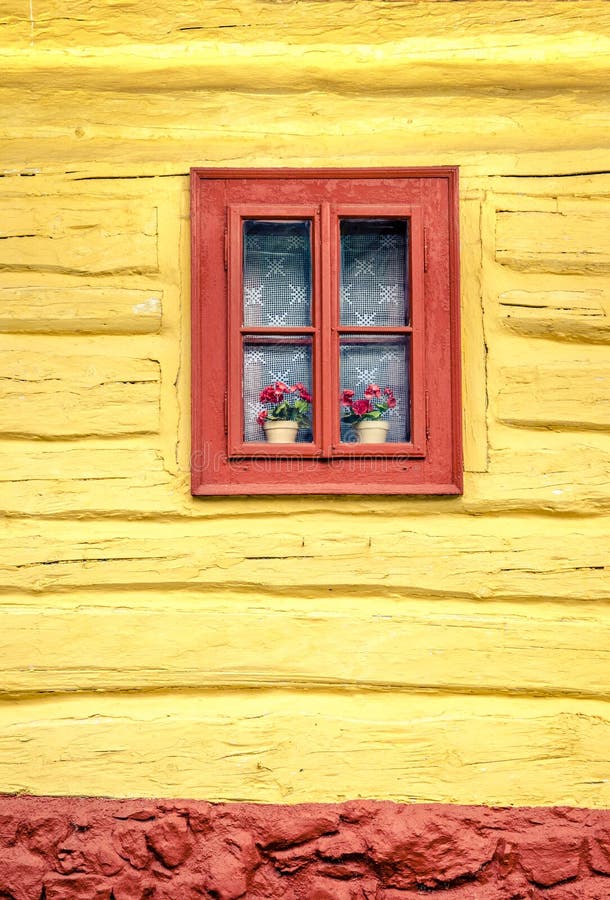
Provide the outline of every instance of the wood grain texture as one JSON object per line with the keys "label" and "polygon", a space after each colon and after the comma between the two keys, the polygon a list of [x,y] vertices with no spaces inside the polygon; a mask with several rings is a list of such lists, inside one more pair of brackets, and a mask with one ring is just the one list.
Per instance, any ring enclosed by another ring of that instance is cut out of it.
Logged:
{"label": "wood grain texture", "polygon": [[161,306],[162,290],[138,290],[95,285],[81,286],[66,285],[59,288],[40,284],[36,286],[0,288],[0,332],[11,332],[66,334],[93,333],[126,334],[157,333],[161,326]]}
{"label": "wood grain texture", "polygon": [[0,353],[0,432],[6,435],[57,438],[85,435],[111,435],[154,432],[159,428],[159,365],[155,360],[106,356],[52,355],[34,351],[7,350]]}
{"label": "wood grain texture", "polygon": [[[396,604],[380,601],[363,605],[345,600],[284,604],[277,601],[255,604],[227,595],[224,605],[217,596],[175,595],[168,607],[162,597],[128,593],[115,608],[98,604],[92,594],[78,593],[60,605],[20,605],[16,599],[0,610],[0,694],[15,696],[40,692],[188,690],[206,688],[224,689],[236,686],[259,688],[280,685],[298,691],[320,687],[342,691],[357,690],[517,695],[607,697],[609,688],[610,624],[601,612],[569,610],[548,603],[531,612],[517,605],[500,604],[485,612],[477,604],[453,601],[431,604],[426,600]],[[338,638],[349,635],[343,652],[338,652]]]}
{"label": "wood grain texture", "polygon": [[195,586],[242,591],[255,596],[279,594],[296,597],[320,597],[336,590],[346,595],[391,598],[405,597],[537,600],[610,599],[607,559],[609,524],[607,519],[556,522],[551,530],[546,521],[519,517],[483,518],[466,529],[459,520],[418,518],[399,530],[389,521],[323,519],[322,515],[297,523],[269,517],[252,529],[247,520],[237,525],[229,521],[175,523],[88,523],[86,538],[79,523],[59,522],[37,534],[26,524],[14,523],[0,538],[0,591],[65,592],[81,586],[103,591],[122,588],[181,589]]}
{"label": "wood grain texture", "polygon": [[[256,0],[242,0],[238,3],[228,3],[224,0],[207,0],[204,18],[197,0],[187,0],[178,8],[169,8],[162,4],[149,5],[140,0],[134,0],[128,8],[108,8],[104,0],[95,0],[78,8],[78,20],[66,19],[64,5],[58,0],[45,0],[34,13],[34,36],[37,44],[51,48],[59,46],[115,46],[124,43],[170,43],[175,40],[196,44],[209,33],[219,42],[232,43],[236,39],[255,44],[271,36],[293,35],[295,40],[302,34],[322,34],[340,17],[347,35],[365,46],[412,35],[414,40],[438,40],[440,24],[445,22],[451,49],[469,38],[473,45],[486,50],[486,38],[491,34],[513,39],[513,43],[536,43],[541,30],[552,39],[572,37],[578,25],[591,36],[598,34],[600,47],[609,22],[605,5],[592,0],[582,0],[578,7],[562,6],[552,0],[537,0],[524,9],[522,17],[515,19],[512,3],[505,0],[476,0],[460,10],[445,2],[424,2],[415,7],[387,3],[383,0],[370,0],[357,6],[350,0],[325,0],[322,5],[316,0],[303,4],[281,3],[260,5]],[[5,0],[1,22],[8,27],[15,27],[28,44],[31,36],[31,18],[20,0]],[[8,33],[7,46],[18,45],[17,38]],[[406,24],[411,25],[411,31],[401,34]],[[494,16],[493,28],[489,21],[490,9]],[[464,36],[459,28],[468,29]]]}
{"label": "wood grain texture", "polygon": [[[79,11],[78,21],[66,16],[62,5],[48,0],[31,14],[22,6],[8,17],[7,45],[16,56],[26,46],[38,64],[27,67],[40,77],[37,67],[57,81],[57,69],[68,69],[57,50],[63,46],[73,51],[72,65],[82,60],[89,71],[105,61],[106,78],[115,84],[157,86],[160,80],[176,83],[176,71],[191,70],[193,58],[198,63],[199,77],[188,79],[190,89],[229,84],[234,91],[255,84],[300,90],[304,82],[329,89],[340,87],[361,93],[363,65],[372,70],[371,82],[380,91],[405,90],[416,85],[429,89],[457,82],[479,88],[498,83],[499,78],[524,87],[597,87],[608,62],[608,15],[603,3],[587,0],[576,7],[547,0],[539,0],[515,19],[511,2],[479,0],[453,10],[449,3],[388,4],[382,0],[355,4],[348,1],[263,4],[250,0],[230,4],[223,0],[206,0],[205,12],[192,0],[177,9],[137,2],[110,12],[101,0]],[[135,68],[143,68],[140,82],[128,80]],[[226,59],[240,61],[226,72]],[[129,45],[138,45],[138,54],[128,54]],[[282,55],[282,73],[276,66],[278,55]],[[83,81],[83,73],[75,70],[75,81]],[[163,46],[163,55],[155,54],[156,45]],[[346,50],[337,59],[336,45]],[[338,20],[342,26],[340,35],[334,33]],[[119,58],[119,72],[110,65]]]}
{"label": "wood grain texture", "polygon": [[[496,260],[519,270],[551,272],[563,274],[584,273],[610,273],[610,249],[608,245],[607,236],[610,225],[610,204],[603,201],[576,201],[566,200],[557,211],[538,210],[514,211],[499,211],[497,216],[496,249]],[[530,239],[533,233],[537,235],[535,243]]]}
{"label": "wood grain texture", "polygon": [[54,443],[34,448],[0,449],[0,510],[4,515],[42,517],[64,516],[93,517],[104,515],[128,517],[145,514],[152,516],[175,513],[180,507],[180,499],[176,495],[176,479],[165,466],[161,453],[153,449],[90,446],[86,449],[58,447]]}
{"label": "wood grain texture", "polygon": [[490,451],[488,472],[466,475],[465,507],[468,511],[482,513],[489,512],[530,511],[593,515],[610,511],[610,453],[604,434],[575,432],[573,441],[560,440],[566,435],[544,434],[537,431],[524,433],[524,440],[511,445],[509,441]]}
{"label": "wood grain texture", "polygon": [[58,196],[53,198],[17,198],[5,206],[0,227],[0,270],[30,270],[40,272],[60,272],[69,274],[123,272],[145,273],[157,271],[157,211],[155,207],[139,208],[122,200],[114,200],[83,196],[79,198]]}
{"label": "wood grain texture", "polygon": [[500,313],[506,326],[519,334],[537,336],[577,342],[610,343],[610,293],[600,286],[585,290],[515,290],[502,292],[499,297]]}
{"label": "wood grain texture", "polygon": [[214,801],[235,800],[293,803],[332,798],[382,797],[399,801],[539,805],[554,795],[567,805],[601,808],[610,805],[607,756],[610,734],[607,705],[590,700],[544,700],[423,696],[340,694],[311,691],[296,696],[291,691],[272,690],[260,692],[236,691],[128,697],[90,695],[86,708],[78,698],[44,699],[0,704],[0,783],[7,792],[150,797],[159,796],[203,798]]}
{"label": "wood grain texture", "polygon": [[[76,59],[65,72],[66,89],[50,93],[43,85],[56,82],[57,73],[42,71],[40,86],[19,94],[11,87],[0,88],[0,102],[16,108],[17,119],[27,121],[27,132],[41,138],[24,138],[24,127],[5,126],[2,170],[9,176],[22,172],[57,173],[76,179],[91,179],[89,187],[95,178],[165,174],[186,175],[191,164],[273,166],[280,162],[297,166],[356,166],[367,161],[376,165],[429,165],[434,161],[475,168],[482,174],[489,169],[482,161],[482,151],[493,154],[501,171],[532,171],[519,154],[553,151],[560,144],[569,161],[565,171],[603,170],[608,160],[592,148],[603,146],[606,125],[603,94],[581,98],[571,92],[554,94],[541,134],[538,108],[515,97],[492,94],[483,100],[463,90],[432,96],[415,89],[397,110],[395,92],[362,97],[362,69],[358,70],[358,93],[330,92],[323,85],[303,93],[281,93],[281,115],[276,100],[282,88],[262,93],[257,86],[266,82],[267,73],[252,75],[256,88],[203,90],[196,85],[203,76],[197,63],[183,90],[157,92],[161,80],[168,77],[153,47],[148,64],[153,83],[145,91],[143,72],[136,68],[131,92],[114,83],[85,89],[90,67],[78,72]],[[134,58],[130,55],[103,68],[113,82],[121,65],[124,78]],[[236,70],[223,58],[219,79]],[[276,56],[268,65],[276,70],[270,80],[280,78]],[[302,63],[294,70],[302,86]],[[545,170],[541,159],[534,164],[534,171]],[[134,242],[133,250],[144,256],[144,249]],[[22,80],[27,76],[21,68],[14,80]],[[368,84],[376,79],[367,66]],[[566,134],[566,118],[575,124]],[[409,70],[403,57],[400,72]],[[180,48],[181,66],[186,57]],[[100,265],[95,257],[88,265]]]}
{"label": "wood grain texture", "polygon": [[[320,500],[316,496],[291,499],[265,497],[251,498],[246,511],[241,498],[219,498],[204,502],[189,495],[187,467],[180,469],[160,449],[119,446],[100,446],[90,441],[87,449],[47,444],[22,445],[16,455],[13,444],[0,446],[0,513],[10,516],[84,518],[89,521],[106,517],[196,519],[239,521],[245,512],[258,518],[264,527],[265,520],[281,511],[286,515],[302,514],[314,516],[320,511]],[[604,432],[573,432],[573,441],[564,441],[562,435],[519,429],[520,441],[506,439],[489,453],[489,470],[481,472],[466,472],[464,497],[451,500],[451,515],[457,530],[471,528],[470,516],[500,513],[550,512],[594,516],[610,514],[610,451],[606,448]],[[397,497],[388,507],[394,517],[448,515],[447,501]],[[378,499],[335,500],[335,509],[365,520],[379,513]]]}
{"label": "wood grain texture", "polygon": [[606,431],[610,429],[610,367],[593,365],[583,359],[582,363],[562,366],[557,365],[517,366],[504,369],[501,373],[502,385],[497,400],[498,416],[501,421],[518,426],[549,427],[568,429],[597,430]]}

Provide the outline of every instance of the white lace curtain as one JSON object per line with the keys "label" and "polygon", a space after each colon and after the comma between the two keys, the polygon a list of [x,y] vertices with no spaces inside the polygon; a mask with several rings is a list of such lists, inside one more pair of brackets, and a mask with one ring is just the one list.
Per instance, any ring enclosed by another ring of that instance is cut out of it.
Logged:
{"label": "white lace curtain", "polygon": [[[398,219],[343,219],[341,225],[340,317],[343,325],[386,327],[406,324],[409,316],[408,273],[408,221]],[[244,326],[276,328],[311,325],[312,273],[310,223],[306,221],[282,222],[252,220],[244,223],[243,296]],[[396,408],[390,411],[389,441],[409,441],[409,345],[404,337],[345,335],[341,342],[340,361],[341,389],[351,388],[360,397],[368,384],[373,382],[393,390],[397,400]],[[265,438],[256,418],[262,407],[258,399],[262,387],[276,380],[289,383],[302,382],[311,392],[312,360],[310,339],[277,336],[272,339],[258,340],[251,338],[244,344],[244,437],[246,441],[260,441]],[[312,432],[300,428],[298,441],[312,441]],[[342,425],[342,440],[350,441],[353,435]],[[337,403],[337,416],[342,411]]]}

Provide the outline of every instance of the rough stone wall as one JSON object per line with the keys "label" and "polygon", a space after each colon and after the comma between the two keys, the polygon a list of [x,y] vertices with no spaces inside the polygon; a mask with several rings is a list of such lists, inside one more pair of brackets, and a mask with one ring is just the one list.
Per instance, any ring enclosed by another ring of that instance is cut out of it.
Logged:
{"label": "rough stone wall", "polygon": [[462,900],[605,900],[610,894],[610,812],[567,809],[499,809],[472,807],[405,806],[367,801],[322,805],[287,806],[128,801],[16,798],[8,802],[0,821],[0,896],[24,900],[197,900],[204,898],[227,900],[406,900],[427,894]]}
{"label": "rough stone wall", "polygon": [[[606,2],[440,2],[213,0],[175,4],[92,0],[5,0],[2,9],[0,108],[0,793],[191,797],[214,801],[319,802],[368,797],[405,802],[610,807],[608,703],[610,476],[608,225],[610,218],[607,112],[610,7]],[[460,165],[465,467],[463,498],[191,498],[189,491],[189,287],[188,172],[190,166],[407,166]]]}

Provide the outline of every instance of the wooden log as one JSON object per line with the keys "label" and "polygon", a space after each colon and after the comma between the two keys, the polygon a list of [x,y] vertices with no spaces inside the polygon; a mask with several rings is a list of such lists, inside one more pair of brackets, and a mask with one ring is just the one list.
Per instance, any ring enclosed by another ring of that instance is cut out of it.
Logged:
{"label": "wooden log", "polygon": [[0,791],[12,793],[203,798],[211,801],[310,802],[374,797],[409,802],[443,802],[497,805],[570,805],[603,808],[610,805],[610,785],[604,750],[610,743],[610,725],[606,703],[576,700],[390,695],[314,691],[298,694],[281,691],[212,692],[203,694],[155,694],[130,697],[89,695],[85,698],[45,699],[0,704]]}
{"label": "wooden log", "polygon": [[[571,696],[607,698],[609,687],[610,623],[602,610],[583,613],[550,605],[532,611],[505,604],[483,613],[474,603],[452,601],[431,605],[424,601],[393,604],[381,601],[328,603],[321,600],[283,606],[276,600],[245,602],[235,595],[219,605],[217,596],[171,595],[168,603],[139,594],[115,595],[102,607],[90,595],[77,593],[67,604],[24,606],[15,602],[0,608],[0,693],[13,696],[47,692],[132,691],[284,687],[293,691],[325,687],[339,690],[412,691],[506,695]],[[338,652],[337,635],[349,636],[343,652]]]}
{"label": "wooden log", "polygon": [[[364,67],[371,72],[366,88],[381,91],[447,89],[447,85],[468,84],[478,91],[492,84],[561,89],[600,86],[606,74],[608,14],[600,2],[581,0],[577,6],[547,2],[530,3],[516,19],[511,3],[493,2],[491,16],[489,0],[473,0],[456,10],[446,3],[398,4],[374,0],[356,4],[347,0],[319,3],[262,5],[256,0],[243,0],[232,6],[224,0],[206,0],[205,16],[194,0],[189,0],[178,8],[134,2],[129,9],[110,9],[100,0],[80,12],[76,25],[56,0],[37,12],[10,0],[5,41],[16,53],[3,65],[12,85],[20,51],[27,49],[28,70],[40,70],[38,85],[64,69],[61,83],[69,90],[82,83],[88,84],[105,62],[105,85],[121,82],[131,90],[142,88],[158,90],[160,84],[211,88],[221,82],[237,92],[254,83],[273,89],[301,89],[303,84],[323,85],[327,90],[346,89],[362,94]],[[72,49],[67,59],[56,48]],[[68,67],[74,68],[74,80],[68,81]],[[138,54],[123,49],[140,45]],[[336,32],[335,22],[342,22],[341,34]],[[338,42],[344,52],[335,53]]]}
{"label": "wooden log", "polygon": [[600,287],[583,290],[512,290],[501,293],[499,297],[500,314],[505,325],[513,331],[520,334],[574,341],[601,343],[610,343],[610,294]]}
{"label": "wooden log", "polygon": [[[206,0],[205,19],[196,0],[187,0],[178,7],[169,7],[161,3],[148,5],[142,0],[135,0],[128,9],[108,7],[104,0],[92,0],[80,11],[77,22],[65,18],[65,9],[60,0],[47,0],[39,14],[34,10],[34,22],[43,32],[48,46],[58,43],[78,49],[88,44],[111,47],[127,42],[170,44],[176,40],[195,44],[212,35],[218,42],[233,43],[238,37],[241,42],[253,43],[278,36],[278,28],[288,29],[296,38],[303,34],[316,34],[339,16],[345,28],[363,45],[380,43],[386,32],[397,39],[396,28],[402,24],[412,25],[404,39],[439,41],[440,36],[457,44],[468,39],[480,50],[494,51],[496,45],[488,46],[489,35],[533,40],[542,33],[550,38],[579,37],[573,33],[589,21],[597,26],[597,34],[601,36],[608,19],[604,5],[594,0],[581,0],[577,8],[558,4],[553,0],[537,0],[524,9],[522,17],[516,19],[510,2],[483,0],[471,0],[463,11],[429,1],[422,9],[387,4],[386,0],[368,0],[365,4],[356,6],[349,0],[325,0],[324,6],[314,3],[304,8],[299,4],[260,6],[256,0],[240,0],[240,4],[230,4],[223,0]],[[25,40],[29,40],[31,20],[28,9],[18,0],[5,0],[1,12],[9,33],[12,25]],[[494,14],[493,24],[484,13],[491,8]],[[442,22],[447,24],[447,34],[438,31]]]}
{"label": "wooden log", "polygon": [[[152,449],[92,446],[87,449],[59,448],[53,443],[38,447],[22,446],[17,454],[12,447],[0,449],[0,513],[12,516],[76,516],[91,519],[104,516],[157,518],[167,515],[217,519],[219,515],[232,515],[236,501],[219,499],[213,506],[189,496],[187,471],[173,472],[166,467],[159,451]],[[454,511],[480,514],[502,512],[553,511],[606,516],[610,511],[610,452],[583,440],[579,441],[557,447],[532,441],[515,449],[494,450],[490,452],[488,472],[466,473],[465,497],[455,501]],[[404,498],[410,515],[431,511],[429,501]],[[262,521],[273,511],[273,502],[260,497],[255,508]],[[313,497],[299,502],[299,508],[317,512],[317,499]],[[354,501],[353,510],[359,509],[360,501]]]}
{"label": "wooden log", "polygon": [[125,587],[151,589],[204,587],[208,590],[233,590],[253,596],[324,597],[336,592],[345,596],[406,597],[530,600],[555,599],[569,601],[610,599],[610,585],[607,575],[607,524],[602,517],[583,521],[557,520],[550,529],[547,521],[516,516],[473,520],[454,517],[444,520],[422,517],[411,520],[408,528],[398,529],[391,522],[352,515],[351,521],[316,518],[312,520],[269,516],[257,523],[256,531],[249,529],[247,520],[238,525],[230,517],[181,523],[88,523],[86,539],[79,524],[57,522],[42,533],[26,523],[15,523],[0,536],[0,590],[35,592],[70,591],[77,587],[109,591]]}
{"label": "wooden log", "polygon": [[499,420],[506,423],[523,427],[552,428],[607,431],[610,427],[610,367],[599,365],[584,360],[580,365],[575,360],[572,365],[566,364],[505,367],[500,372],[501,385],[497,399],[497,412]]}
{"label": "wooden log", "polygon": [[4,201],[3,216],[0,222],[0,270],[29,270],[39,272],[58,272],[71,274],[148,273],[157,271],[157,209],[148,203],[144,205],[106,197],[57,195],[43,197],[19,197]]}
{"label": "wooden log", "polygon": [[128,357],[59,355],[29,351],[0,351],[0,432],[5,435],[62,438],[87,435],[111,435],[149,433],[159,430],[160,366],[155,360]]}
{"label": "wooden log", "polygon": [[591,433],[589,442],[582,433],[573,441],[560,440],[554,444],[551,438],[560,436],[552,435],[541,440],[538,432],[525,433],[526,440],[516,446],[492,449],[489,454],[489,468],[487,472],[467,474],[463,504],[468,511],[482,513],[516,511],[555,511],[592,515],[610,512],[610,452],[601,445],[604,435]]}
{"label": "wooden log", "polygon": [[561,208],[554,212],[544,209],[533,209],[509,211],[498,211],[496,233],[496,261],[522,271],[568,274],[605,273],[610,272],[610,249],[606,238],[610,227],[610,205],[606,202],[581,199],[577,201],[563,200]]}
{"label": "wooden log", "polygon": [[145,290],[105,287],[100,285],[51,287],[41,284],[37,286],[0,288],[0,332],[83,334],[134,334],[159,332],[161,325],[161,305],[162,291],[155,289]]}
{"label": "wooden log", "polygon": [[156,516],[176,512],[181,504],[175,490],[182,482],[166,469],[161,454],[157,450],[126,447],[109,448],[96,446],[87,449],[59,448],[52,444],[40,448],[22,447],[17,454],[14,449],[0,449],[0,513],[12,516],[68,516],[91,517],[99,515],[125,516],[142,515]]}

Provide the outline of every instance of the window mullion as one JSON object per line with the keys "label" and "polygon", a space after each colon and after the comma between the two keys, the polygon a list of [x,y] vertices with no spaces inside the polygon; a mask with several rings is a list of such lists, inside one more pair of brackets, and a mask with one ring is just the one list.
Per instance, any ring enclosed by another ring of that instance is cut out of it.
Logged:
{"label": "window mullion", "polygon": [[335,360],[336,326],[335,297],[337,281],[336,277],[331,215],[331,207],[327,201],[322,201],[320,209],[320,240],[319,245],[320,303],[319,307],[320,317],[320,328],[319,337],[320,359],[318,367],[320,382],[318,389],[318,402],[321,407],[321,449],[324,456],[330,456],[333,439],[334,417],[336,413],[336,405],[333,401],[338,392]]}

